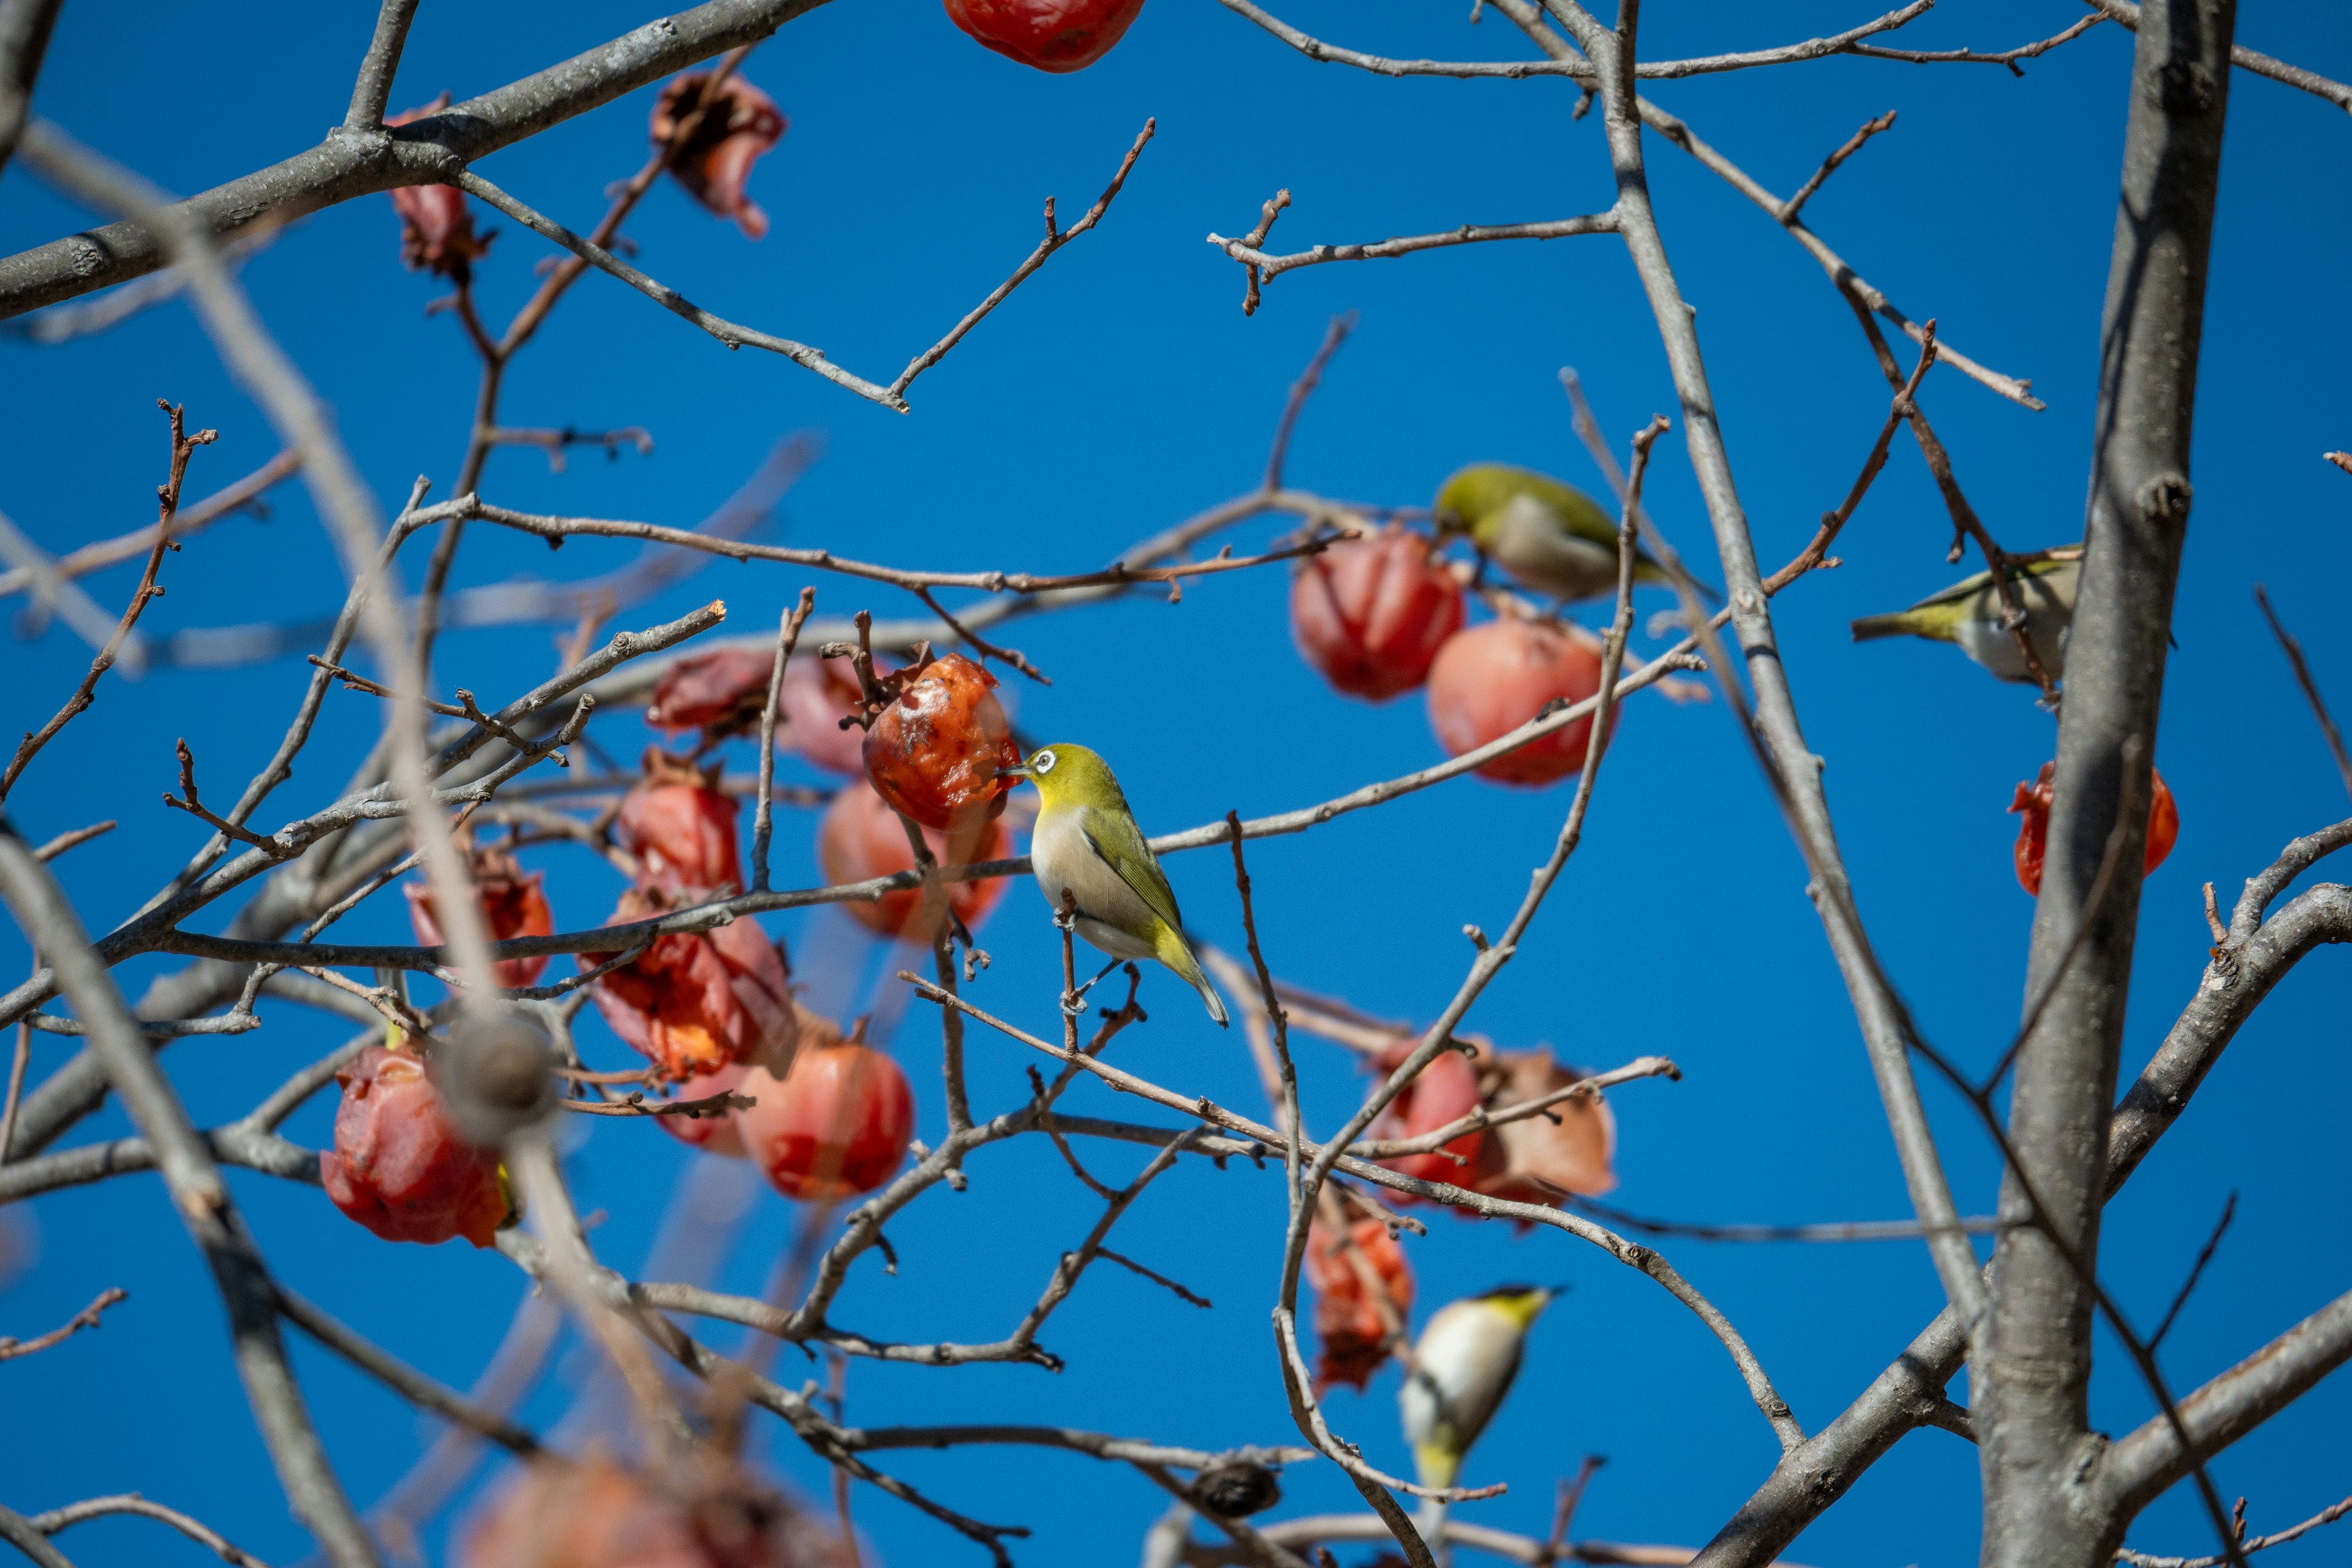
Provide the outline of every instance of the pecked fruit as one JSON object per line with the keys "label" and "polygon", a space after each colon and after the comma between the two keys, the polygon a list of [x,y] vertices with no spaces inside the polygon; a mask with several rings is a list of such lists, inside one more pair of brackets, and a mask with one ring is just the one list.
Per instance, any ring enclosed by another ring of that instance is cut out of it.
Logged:
{"label": "pecked fruit", "polygon": [[[511,852],[478,847],[472,851],[470,867],[487,931],[493,942],[528,935],[550,935],[555,930],[551,910],[542,888],[543,872],[524,872]],[[415,880],[404,884],[413,925],[420,944],[438,946],[445,939],[435,914],[429,885]],[[499,961],[493,968],[499,984],[511,989],[532,985],[550,963],[547,954]]]}
{"label": "pecked fruit", "polygon": [[320,1184],[340,1211],[384,1239],[434,1245],[461,1235],[478,1247],[488,1247],[509,1211],[496,1151],[474,1148],[458,1139],[421,1057],[413,1050],[375,1046],[363,1050],[336,1074],[343,1097],[336,1117],[334,1147],[320,1155]]}
{"label": "pecked fruit", "polygon": [[949,655],[929,664],[877,714],[864,740],[863,755],[867,779],[883,800],[925,827],[950,832],[1002,813],[1008,791],[998,772],[1019,764],[1021,757],[1001,703],[992,692],[997,683],[980,665],[960,655]]}
{"label": "pecked fruit", "polygon": [[739,802],[716,787],[717,767],[706,772],[688,761],[649,747],[644,757],[642,779],[625,794],[612,827],[616,843],[640,863],[639,883],[676,896],[692,889],[722,897],[740,890],[743,882],[738,839]]}
{"label": "pecked fruit", "polygon": [[748,1155],[788,1198],[835,1201],[872,1191],[888,1181],[899,1167],[913,1131],[914,1112],[911,1091],[904,1071],[891,1057],[855,1040],[844,1040],[831,1025],[812,1019],[810,1037],[782,1080],[757,1068],[747,1073],[738,1090],[754,1098],[754,1106],[736,1112],[734,1121]]}
{"label": "pecked fruit", "polygon": [[1465,598],[1461,585],[1420,536],[1393,524],[1374,539],[1341,542],[1302,561],[1292,581],[1290,605],[1294,638],[1305,658],[1339,691],[1381,702],[1424,684],[1442,646],[1464,626]]}
{"label": "pecked fruit", "polygon": [[[1538,717],[1552,701],[1580,702],[1598,693],[1601,661],[1595,648],[1549,624],[1502,618],[1474,626],[1450,638],[1437,654],[1427,685],[1427,704],[1433,730],[1450,754],[1458,756],[1488,743]],[[1485,763],[1476,770],[1481,776],[1513,784],[1541,787],[1581,770],[1592,725],[1589,716]]]}
{"label": "pecked fruit", "polygon": [[[596,980],[590,990],[599,1012],[624,1041],[652,1061],[667,1079],[684,1079],[734,1065],[761,1064],[787,1069],[799,1038],[785,958],[751,919],[740,919],[706,931],[663,934],[638,959]],[[625,892],[610,921],[616,924],[654,918],[671,906],[658,890],[634,888]],[[578,963],[583,972],[616,955],[609,953],[580,953]],[[698,900],[704,894],[690,890],[685,900]]]}
{"label": "pecked fruit", "polygon": [[1304,1261],[1307,1279],[1316,1293],[1315,1324],[1321,1347],[1317,1368],[1317,1392],[1341,1382],[1361,1390],[1390,1356],[1391,1320],[1398,1328],[1409,1322],[1414,1294],[1414,1279],[1403,1252],[1383,1220],[1376,1216],[1353,1219],[1343,1237],[1318,1214],[1310,1227]]}
{"label": "pecked fruit", "polygon": [[[901,818],[871,789],[856,782],[842,787],[822,819],[817,849],[819,862],[828,883],[856,882],[913,869],[915,863]],[[912,889],[888,891],[874,901],[851,900],[838,906],[875,933],[928,946],[936,935],[936,921],[929,930],[916,922],[922,892]],[[942,866],[972,864],[1008,858],[1012,839],[1001,821],[982,821],[953,836],[926,829],[923,837]],[[1003,894],[1005,879],[991,878],[947,882],[949,903],[968,929],[976,929]]]}
{"label": "pecked fruit", "polygon": [[[2029,894],[2038,897],[2043,867],[2050,810],[2054,797],[2054,762],[2045,763],[2032,784],[2018,784],[2009,812],[2023,817],[2012,853],[2018,879]],[[2179,819],[2176,801],[2159,773],[2151,769],[2152,791],[2143,875],[2153,872],[2169,854],[2179,835]]]}
{"label": "pecked fruit", "polygon": [[1143,0],[945,0],[947,13],[960,29],[996,53],[1049,73],[1078,71],[1102,58],[1119,40],[1142,7]]}

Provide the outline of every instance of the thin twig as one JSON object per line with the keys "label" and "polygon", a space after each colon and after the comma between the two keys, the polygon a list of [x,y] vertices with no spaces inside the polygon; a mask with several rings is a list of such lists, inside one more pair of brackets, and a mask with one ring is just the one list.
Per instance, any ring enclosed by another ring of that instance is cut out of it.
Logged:
{"label": "thin twig", "polygon": [[2348,753],[2342,735],[2326,706],[2310,670],[2299,641],[2287,631],[2273,607],[2263,585],[2258,583],[2253,591],[2257,603],[2290,663],[2296,679],[2312,709],[2347,790],[2352,793],[2352,753]]}
{"label": "thin twig", "polygon": [[127,1292],[120,1288],[109,1288],[65,1324],[29,1341],[19,1341],[10,1336],[0,1336],[0,1361],[37,1353],[62,1342],[84,1329],[95,1329],[100,1326],[101,1315],[107,1309],[127,1299]]}

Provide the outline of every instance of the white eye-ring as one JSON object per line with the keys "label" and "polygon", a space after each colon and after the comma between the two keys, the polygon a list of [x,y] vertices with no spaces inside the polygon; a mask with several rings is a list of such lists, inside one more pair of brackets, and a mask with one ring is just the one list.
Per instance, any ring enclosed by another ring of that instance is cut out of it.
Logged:
{"label": "white eye-ring", "polygon": [[1050,773],[1057,763],[1057,757],[1054,752],[1049,750],[1037,752],[1032,759],[1033,766],[1039,774]]}

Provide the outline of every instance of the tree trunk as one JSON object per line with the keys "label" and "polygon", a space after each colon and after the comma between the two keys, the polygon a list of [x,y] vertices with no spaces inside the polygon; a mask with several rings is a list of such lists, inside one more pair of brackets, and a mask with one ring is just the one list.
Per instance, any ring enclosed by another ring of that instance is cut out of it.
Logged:
{"label": "tree trunk", "polygon": [[[2102,332],[2102,374],[2080,595],[2066,655],[2053,806],[2026,992],[2028,1014],[2046,990],[2050,996],[2019,1058],[2009,1130],[2016,1162],[2003,1184],[2002,1217],[2047,1227],[2007,1230],[1995,1256],[1988,1340],[1971,1384],[1985,1493],[1983,1562],[1989,1568],[2092,1568],[2111,1553],[2123,1524],[2095,1505],[2076,1480],[2106,1439],[2090,1431],[2087,1414],[2099,1209],[2138,907],[2150,781],[2174,595],[2191,495],[2188,476],[2196,370],[2228,84],[2235,0],[2148,0],[2137,33],[2119,209]],[[2109,889],[2093,908],[2093,887],[2125,799],[2134,802]]]}

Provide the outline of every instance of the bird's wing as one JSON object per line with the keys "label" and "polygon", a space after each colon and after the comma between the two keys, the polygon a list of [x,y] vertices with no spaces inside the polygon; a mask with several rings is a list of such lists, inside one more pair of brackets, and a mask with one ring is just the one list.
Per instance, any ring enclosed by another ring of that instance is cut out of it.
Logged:
{"label": "bird's wing", "polygon": [[1174,896],[1165,875],[1130,816],[1085,806],[1080,808],[1079,826],[1089,847],[1171,931],[1181,931],[1181,921]]}
{"label": "bird's wing", "polygon": [[[1992,574],[1989,570],[1976,574],[1909,607],[1915,610],[1964,600],[1988,588],[1993,582]],[[2030,579],[2075,568],[2080,563],[2074,559],[2037,561],[2016,569],[2012,576]]]}
{"label": "bird's wing", "polygon": [[1522,492],[1540,501],[1566,531],[1585,541],[1615,549],[1617,531],[1616,523],[1590,496],[1546,475],[1528,474]]}

